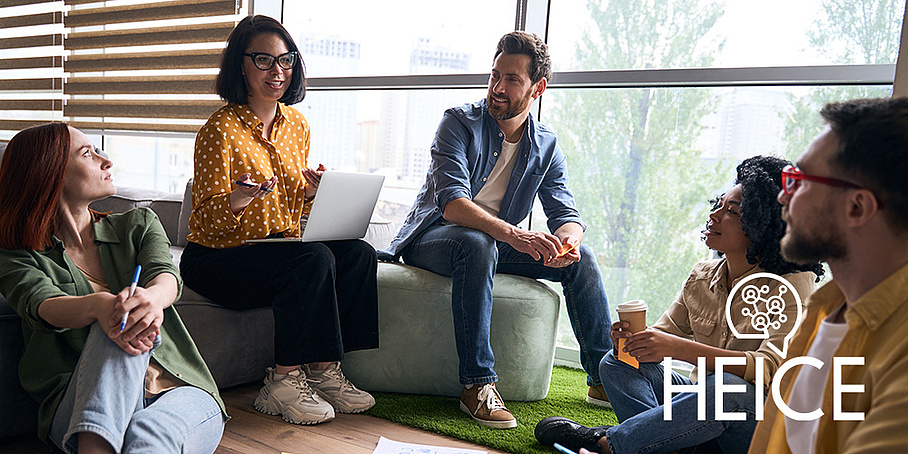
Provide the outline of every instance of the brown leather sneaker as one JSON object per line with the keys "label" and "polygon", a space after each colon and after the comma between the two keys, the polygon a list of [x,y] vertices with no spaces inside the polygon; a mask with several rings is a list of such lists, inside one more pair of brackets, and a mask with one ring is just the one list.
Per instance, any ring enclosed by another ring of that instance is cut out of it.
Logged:
{"label": "brown leather sneaker", "polygon": [[503,429],[514,428],[517,424],[516,420],[511,413],[505,406],[503,401],[498,393],[494,383],[485,383],[487,384],[475,385],[471,388],[464,388],[460,400],[460,409],[471,416],[477,423],[483,426],[496,429]]}
{"label": "brown leather sneaker", "polygon": [[586,402],[599,406],[607,408],[612,408],[612,406],[605,391],[603,386],[601,384],[590,387],[586,398]]}

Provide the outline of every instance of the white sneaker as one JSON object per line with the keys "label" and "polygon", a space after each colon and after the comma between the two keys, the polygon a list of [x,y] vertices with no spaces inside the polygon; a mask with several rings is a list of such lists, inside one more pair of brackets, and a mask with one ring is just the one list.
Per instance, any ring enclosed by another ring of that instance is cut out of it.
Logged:
{"label": "white sneaker", "polygon": [[273,368],[267,368],[263,386],[254,402],[255,410],[272,415],[281,415],[285,421],[296,424],[308,425],[320,423],[334,419],[335,412],[333,407],[314,392],[307,381],[304,371],[299,369],[282,376],[276,376]]}
{"label": "white sneaker", "polygon": [[308,365],[303,365],[309,384],[318,394],[332,405],[338,413],[359,413],[367,410],[375,405],[375,400],[370,394],[355,387],[344,375],[338,362],[333,362],[327,369],[319,371],[311,370]]}

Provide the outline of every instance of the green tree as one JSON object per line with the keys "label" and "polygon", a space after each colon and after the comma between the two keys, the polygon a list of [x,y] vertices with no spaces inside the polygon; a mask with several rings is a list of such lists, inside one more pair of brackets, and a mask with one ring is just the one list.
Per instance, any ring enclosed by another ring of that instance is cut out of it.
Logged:
{"label": "green tree", "polygon": [[[551,90],[553,106],[544,120],[559,134],[559,140],[567,157],[573,190],[582,216],[588,225],[585,239],[595,247],[612,304],[631,298],[642,298],[650,302],[650,322],[659,316],[676,295],[693,264],[709,255],[698,239],[701,226],[705,224],[708,207],[705,195],[716,193],[732,177],[728,163],[707,164],[696,144],[703,131],[702,118],[714,110],[714,101],[708,89],[647,89]],[[607,2],[589,1],[587,7],[595,26],[585,31],[576,49],[576,58],[584,69],[622,69],[708,67],[725,42],[705,43],[707,36],[724,12],[717,3],[685,0],[611,0]]]}
{"label": "green tree", "polygon": [[[810,47],[836,64],[895,64],[899,51],[901,26],[905,5],[904,0],[824,0],[821,5],[821,14],[814,22],[814,27],[807,32]],[[793,160],[804,151],[812,140],[824,127],[818,112],[825,103],[858,98],[869,98],[891,96],[892,86],[817,87],[807,96],[790,95],[793,111],[786,119],[785,134],[787,141],[787,156]]]}

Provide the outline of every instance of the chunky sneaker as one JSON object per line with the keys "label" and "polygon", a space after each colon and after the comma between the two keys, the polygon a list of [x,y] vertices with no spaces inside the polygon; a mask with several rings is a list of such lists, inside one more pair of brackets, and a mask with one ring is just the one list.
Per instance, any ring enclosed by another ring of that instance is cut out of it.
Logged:
{"label": "chunky sneaker", "polygon": [[281,415],[285,421],[296,424],[309,425],[328,421],[335,418],[335,409],[312,390],[303,371],[298,369],[282,376],[275,374],[273,368],[267,368],[264,384],[254,402],[255,410],[272,415]]}
{"label": "chunky sneaker", "polygon": [[552,447],[556,442],[567,448],[576,451],[583,448],[595,453],[600,453],[601,447],[599,440],[606,435],[606,430],[613,426],[587,427],[579,424],[569,419],[561,417],[549,417],[540,421],[535,427],[534,435],[541,444]]}
{"label": "chunky sneaker", "polygon": [[599,406],[607,408],[613,408],[605,391],[603,385],[599,384],[599,385],[590,386],[586,399],[586,402]]}
{"label": "chunky sneaker", "polygon": [[481,385],[477,384],[469,388],[464,388],[460,400],[460,409],[470,415],[479,424],[486,427],[498,429],[503,429],[514,428],[517,424],[516,420],[509,410],[505,407],[504,403],[497,390],[494,383],[487,383]]}
{"label": "chunky sneaker", "polygon": [[316,393],[332,405],[338,413],[361,413],[371,408],[376,404],[372,395],[355,387],[344,375],[338,362],[333,362],[326,370],[313,370],[307,365],[303,365],[309,384]]}

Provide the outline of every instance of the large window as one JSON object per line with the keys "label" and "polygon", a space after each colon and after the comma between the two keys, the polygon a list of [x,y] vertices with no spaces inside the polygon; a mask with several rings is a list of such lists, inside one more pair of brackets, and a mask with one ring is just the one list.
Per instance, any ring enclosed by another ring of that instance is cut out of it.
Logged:
{"label": "large window", "polygon": [[[572,189],[589,228],[586,238],[596,252],[612,305],[633,297],[648,300],[651,324],[677,293],[694,262],[711,256],[698,234],[706,220],[707,200],[731,186],[735,164],[754,154],[799,155],[821,127],[817,111],[826,101],[891,94],[905,5],[905,0],[820,0],[745,2],[737,0],[537,0],[440,2],[351,0],[346,2],[256,0],[253,10],[281,17],[301,49],[310,79],[307,98],[296,106],[312,125],[311,165],[321,162],[334,169],[384,173],[387,177],[378,213],[399,227],[425,177],[433,134],[444,109],[482,98],[495,45],[501,34],[519,27],[546,37],[557,74],[532,112],[557,133],[568,161]],[[115,134],[103,132],[103,145],[117,160],[114,170],[118,184],[179,191],[191,171],[193,134]],[[564,314],[559,343],[566,349],[577,348]],[[544,215],[538,210],[532,217],[532,228],[544,228]]]}
{"label": "large window", "polygon": [[375,173],[380,173],[386,176],[380,199],[378,214],[400,226],[425,179],[429,164],[428,149],[445,108],[481,99],[486,91],[477,89],[448,90],[404,90],[310,91],[302,102],[294,106],[306,116],[311,128],[310,167],[321,163],[334,170]]}
{"label": "large window", "polygon": [[[770,154],[795,159],[819,129],[818,111],[823,101],[848,99],[857,96],[890,96],[891,87],[858,86],[826,88],[762,87],[627,89],[553,89],[543,111],[543,121],[556,131],[568,161],[571,186],[581,213],[588,226],[584,240],[594,248],[611,305],[630,299],[644,299],[649,304],[648,323],[653,324],[675,298],[695,262],[712,257],[712,252],[703,245],[700,232],[706,224],[710,200],[732,187],[736,165],[749,156]],[[565,312],[560,318],[559,345],[577,347]],[[539,209],[534,213],[532,229],[545,230],[544,214]]]}
{"label": "large window", "polygon": [[896,62],[905,1],[899,0],[769,0],[750,2],[733,0],[703,1],[610,0],[606,1],[560,0],[551,4],[548,38],[556,71],[681,68],[686,67],[760,67],[857,64],[892,64]]}
{"label": "large window", "polygon": [[305,1],[283,1],[283,22],[299,45],[310,77],[379,75],[442,74],[487,72],[490,67],[495,44],[500,36],[514,29],[515,1],[464,0],[456,2],[429,2],[422,0],[400,0],[389,2],[356,0],[343,2]]}

